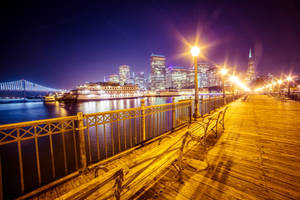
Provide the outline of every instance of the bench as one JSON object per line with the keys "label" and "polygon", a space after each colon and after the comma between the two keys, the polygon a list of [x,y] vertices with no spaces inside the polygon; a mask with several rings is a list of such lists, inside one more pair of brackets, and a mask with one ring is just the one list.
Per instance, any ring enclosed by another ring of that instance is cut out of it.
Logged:
{"label": "bench", "polygon": [[[195,122],[193,126],[188,129],[188,134],[185,132],[180,132],[176,135],[168,136],[169,140],[167,141],[162,141],[162,139],[157,139],[157,147],[155,143],[149,143],[154,145],[146,151],[141,150],[135,154],[140,156],[135,159],[128,161],[128,163],[116,160],[118,165],[113,164],[114,168],[108,171],[106,167],[100,166],[90,170],[95,178],[82,184],[78,187],[75,187],[56,199],[62,200],[81,199],[97,197],[97,199],[101,193],[101,199],[105,199],[114,198],[118,200],[121,199],[127,199],[135,193],[142,189],[143,183],[147,183],[146,187],[151,182],[142,182],[146,178],[145,174],[149,177],[153,177],[154,182],[159,173],[160,173],[169,166],[176,160],[179,161],[178,169],[179,173],[179,181],[182,182],[182,175],[183,165],[182,167],[183,154],[187,149],[186,147],[187,137],[191,136],[192,140],[205,138],[209,131],[213,130],[217,137],[218,127],[220,124],[224,129],[224,119],[227,108],[228,107],[216,112],[200,121]],[[199,132],[202,127],[204,131],[201,138],[190,133],[197,131]],[[153,175],[151,174],[143,173],[148,171],[155,172]],[[99,170],[103,170],[104,173],[98,174]],[[97,193],[94,197],[94,195],[97,190]],[[147,146],[142,147],[146,148]]]}
{"label": "bench", "polygon": [[199,131],[199,129],[203,129],[204,130],[204,134],[201,136],[200,136],[202,140],[202,138],[206,138],[209,131],[212,130],[215,134],[216,138],[217,137],[218,129],[218,125],[221,125],[223,129],[225,129],[225,125],[224,120],[226,112],[228,108],[229,107],[225,107],[225,108],[221,110],[216,112],[200,121],[195,122],[196,126],[193,127],[189,129],[190,134],[191,134],[196,131]]}

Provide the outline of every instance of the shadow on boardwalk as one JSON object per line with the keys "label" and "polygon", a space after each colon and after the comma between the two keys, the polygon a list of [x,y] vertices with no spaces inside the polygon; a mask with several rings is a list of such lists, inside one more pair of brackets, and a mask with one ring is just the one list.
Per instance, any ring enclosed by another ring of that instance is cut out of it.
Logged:
{"label": "shadow on boardwalk", "polygon": [[[280,101],[276,99],[262,95],[251,95],[244,101],[239,101],[231,104],[225,120],[225,126],[226,130],[217,138],[212,135],[209,136],[204,146],[198,145],[184,155],[183,169],[183,185],[177,181],[178,172],[173,165],[167,169],[158,182],[147,191],[140,199],[202,199],[276,199],[288,200],[295,199],[300,199],[300,126],[300,102],[289,101]],[[208,167],[201,171],[197,166],[189,164],[191,159],[207,161]]]}

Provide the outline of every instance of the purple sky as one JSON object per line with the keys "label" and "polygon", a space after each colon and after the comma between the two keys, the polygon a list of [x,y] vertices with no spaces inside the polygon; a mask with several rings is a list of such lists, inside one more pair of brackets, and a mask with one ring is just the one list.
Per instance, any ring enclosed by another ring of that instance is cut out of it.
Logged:
{"label": "purple sky", "polygon": [[167,65],[191,66],[191,60],[189,56],[183,57],[178,56],[187,50],[179,35],[193,42],[198,30],[202,43],[212,44],[205,52],[205,56],[211,61],[221,64],[226,60],[230,66],[237,66],[240,71],[246,70],[249,47],[254,49],[254,55],[259,73],[265,73],[270,72],[276,74],[293,72],[300,75],[300,4],[296,1],[206,1],[145,1],[112,1],[107,3],[81,1],[77,2],[40,1],[23,4],[15,3],[1,6],[0,10],[1,16],[1,54],[0,63],[1,69],[0,82],[21,79],[21,78],[50,87],[59,88],[74,88],[77,84],[87,81],[103,81],[103,76],[118,72],[118,66],[122,64],[131,65],[131,70],[137,72],[144,71],[148,74],[150,70],[150,53],[164,54],[167,59]]}

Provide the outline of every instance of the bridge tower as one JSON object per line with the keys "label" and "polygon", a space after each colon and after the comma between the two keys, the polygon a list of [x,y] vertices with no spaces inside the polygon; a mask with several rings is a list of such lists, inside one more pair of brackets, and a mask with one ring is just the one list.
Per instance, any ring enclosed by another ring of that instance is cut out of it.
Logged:
{"label": "bridge tower", "polygon": [[22,82],[23,96],[23,98],[26,98],[26,87],[25,80],[23,79],[21,80]]}

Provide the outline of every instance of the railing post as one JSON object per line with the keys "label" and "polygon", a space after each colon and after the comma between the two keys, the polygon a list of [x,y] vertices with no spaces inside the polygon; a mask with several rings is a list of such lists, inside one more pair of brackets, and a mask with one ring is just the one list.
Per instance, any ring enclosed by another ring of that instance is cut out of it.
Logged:
{"label": "railing post", "polygon": [[87,168],[87,164],[86,149],[85,140],[84,131],[83,114],[82,112],[78,112],[77,114],[78,122],[78,127],[79,139],[80,155],[80,159],[83,170]]}
{"label": "railing post", "polygon": [[214,111],[216,108],[216,99],[217,101],[216,97],[213,97],[214,105]]}
{"label": "railing post", "polygon": [[146,131],[145,116],[145,100],[143,99],[141,99],[141,115],[142,121],[141,119],[142,123],[141,125],[142,127],[142,140],[145,141],[146,139]]}
{"label": "railing post", "polygon": [[1,154],[0,157],[0,200],[3,200],[3,189],[2,174],[2,163]]}
{"label": "railing post", "polygon": [[204,98],[203,100],[203,95],[201,95],[201,116],[205,115],[204,114],[204,100],[203,102]]}
{"label": "railing post", "polygon": [[176,108],[175,99],[176,98],[172,97],[172,129],[174,130],[176,127]]}
{"label": "railing post", "polygon": [[192,97],[188,98],[190,99],[190,106],[189,110],[190,114],[189,112],[190,116],[189,117],[189,122],[192,123],[192,115],[193,117],[192,110],[192,106],[193,104]]}
{"label": "railing post", "polygon": [[209,112],[208,113],[212,112],[211,111],[211,96],[209,94],[208,99],[208,108]]}

